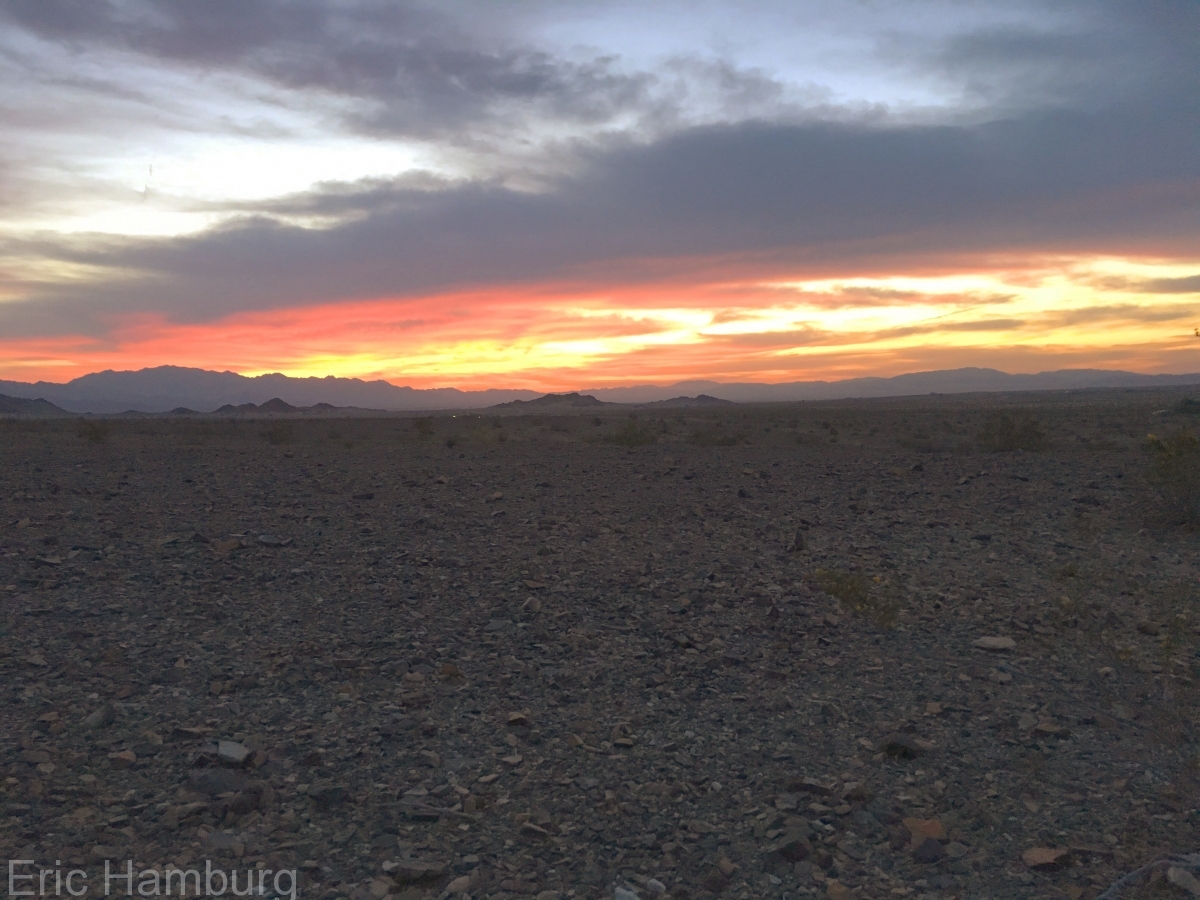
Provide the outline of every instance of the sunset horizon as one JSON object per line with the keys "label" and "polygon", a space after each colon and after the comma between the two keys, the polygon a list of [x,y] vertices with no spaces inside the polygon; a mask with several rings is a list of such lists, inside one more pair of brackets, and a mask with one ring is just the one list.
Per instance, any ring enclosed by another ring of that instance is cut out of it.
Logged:
{"label": "sunset horizon", "polygon": [[662,7],[641,11],[617,2],[438,8],[416,5],[256,3],[226,11],[112,1],[80,11],[55,3],[16,3],[1,11],[0,94],[11,138],[0,166],[0,380],[65,382],[90,372],[174,364],[242,373],[357,377],[422,387],[519,387],[550,391],[695,379],[774,383],[892,375],[976,365],[1017,373],[1082,368],[1177,374],[1200,370],[1200,149],[1197,71],[1183,36],[1195,18],[1183,5],[1068,4],[1049,14],[1037,6],[900,2],[872,8],[827,3],[703,6],[683,26]]}

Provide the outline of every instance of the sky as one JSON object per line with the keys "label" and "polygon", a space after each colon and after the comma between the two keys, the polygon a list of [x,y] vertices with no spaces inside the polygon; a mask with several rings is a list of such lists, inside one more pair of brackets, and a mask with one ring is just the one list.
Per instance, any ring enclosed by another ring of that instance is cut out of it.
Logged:
{"label": "sky", "polygon": [[570,0],[387,0],[4,0],[0,23],[0,379],[62,382],[89,372],[173,364],[239,372],[378,378],[415,387],[574,389],[690,380],[787,382],[984,365],[1015,373],[1092,367],[1168,374],[1200,371],[1200,12],[1196,0],[979,0]]}

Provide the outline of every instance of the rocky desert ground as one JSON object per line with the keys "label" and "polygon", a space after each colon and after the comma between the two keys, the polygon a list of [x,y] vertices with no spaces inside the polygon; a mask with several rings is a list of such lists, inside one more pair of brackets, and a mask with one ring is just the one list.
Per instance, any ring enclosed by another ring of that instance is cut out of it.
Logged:
{"label": "rocky desert ground", "polygon": [[[302,898],[802,898],[1095,898],[1122,875],[1152,861],[1200,851],[1199,535],[1177,524],[1151,473],[1145,435],[1198,425],[1186,392],[1100,391],[654,410],[553,404],[458,415],[356,419],[179,417],[0,421],[0,856],[86,870],[95,896],[105,860],[147,868],[297,869]],[[1185,896],[1198,887],[1182,861],[1123,891],[1122,897]]]}

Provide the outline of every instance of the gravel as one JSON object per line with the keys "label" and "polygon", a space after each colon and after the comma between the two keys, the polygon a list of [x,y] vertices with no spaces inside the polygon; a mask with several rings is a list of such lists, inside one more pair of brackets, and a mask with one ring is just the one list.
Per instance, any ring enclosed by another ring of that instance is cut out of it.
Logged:
{"label": "gravel", "polygon": [[68,425],[4,423],[0,487],[0,853],[94,869],[103,861],[301,870],[302,897],[455,898],[742,897],[1093,897],[1128,869],[1198,848],[1197,535],[1152,526],[1153,499],[1133,441],[1069,440],[1100,414],[1142,424],[1148,400],[1113,394],[1069,407],[1029,408],[1055,422],[1048,451],[980,454],[956,438],[936,449],[914,445],[904,424],[975,415],[969,400],[720,410],[706,427],[748,435],[748,443],[707,447],[673,417],[656,443],[629,447],[594,439],[627,427],[625,415],[464,420],[437,419],[417,432],[403,419],[307,424],[283,445],[262,440],[255,423],[115,421],[104,444],[72,436]]}

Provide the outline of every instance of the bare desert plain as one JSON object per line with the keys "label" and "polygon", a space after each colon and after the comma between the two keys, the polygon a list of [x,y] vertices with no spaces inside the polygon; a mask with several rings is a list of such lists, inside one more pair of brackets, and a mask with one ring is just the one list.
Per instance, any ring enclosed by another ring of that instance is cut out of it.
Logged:
{"label": "bare desert plain", "polygon": [[[1172,517],[1183,484],[1154,483],[1146,437],[1198,424],[1187,391],[1091,391],[1075,393],[954,396],[755,406],[592,407],[582,398],[450,416],[199,416],[2,420],[0,442],[0,855],[88,871],[94,897],[106,859],[152,868],[297,869],[300,898],[365,900],[641,897],[1092,898],[1142,864],[1200,850],[1199,536]],[[1186,896],[1186,870],[1163,866],[1122,897]]]}

